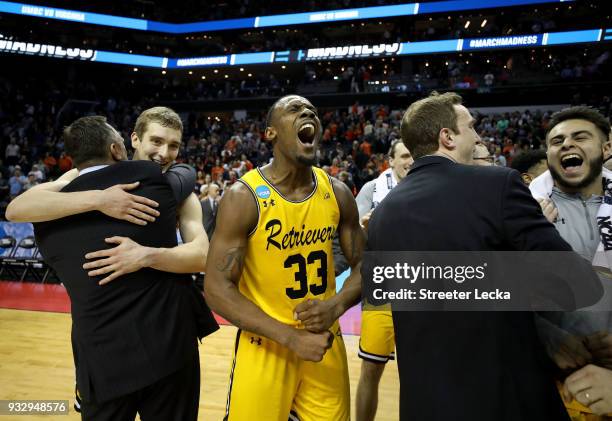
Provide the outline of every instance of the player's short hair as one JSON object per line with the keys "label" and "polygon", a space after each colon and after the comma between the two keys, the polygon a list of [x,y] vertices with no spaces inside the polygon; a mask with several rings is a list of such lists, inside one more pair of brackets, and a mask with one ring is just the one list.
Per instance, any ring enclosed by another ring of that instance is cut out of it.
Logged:
{"label": "player's short hair", "polygon": [[514,170],[515,169],[521,173],[528,173],[530,169],[536,165],[543,160],[547,160],[547,156],[545,151],[539,149],[537,150],[528,150],[520,153],[513,158],[511,166]]}
{"label": "player's short hair", "polygon": [[109,153],[109,145],[116,140],[116,135],[111,128],[106,122],[106,117],[102,116],[86,116],[78,119],[68,126],[64,128],[63,135],[66,153],[71,156],[76,167],[88,161],[108,159]]}
{"label": "player's short hair", "polygon": [[157,123],[164,127],[166,127],[180,131],[182,135],[183,129],[183,124],[178,114],[173,110],[167,107],[158,106],[158,107],[149,108],[141,113],[136,120],[134,131],[141,140],[148,127],[149,123]]}
{"label": "player's short hair", "polygon": [[396,149],[398,144],[402,143],[402,141],[401,139],[397,139],[392,142],[388,152],[388,156],[391,158],[395,158]]}
{"label": "player's short hair", "polygon": [[611,130],[611,125],[607,118],[595,109],[587,106],[573,106],[554,113],[551,117],[546,135],[547,140],[550,132],[555,126],[567,120],[576,119],[588,121],[592,123],[603,133],[604,137],[603,143],[609,141]]}
{"label": "player's short hair", "polygon": [[439,146],[439,134],[441,129],[446,128],[458,133],[457,116],[454,106],[462,104],[462,97],[454,92],[449,92],[442,94],[433,91],[430,96],[417,101],[411,104],[403,116],[400,129],[402,141],[411,152],[415,159],[436,152]]}
{"label": "player's short hair", "polygon": [[265,123],[265,127],[264,129],[268,127],[271,127],[272,121],[274,117],[274,112],[276,109],[280,101],[284,99],[285,97],[290,96],[294,96],[293,94],[291,95],[287,95],[282,97],[278,99],[272,104],[268,110],[266,117]]}

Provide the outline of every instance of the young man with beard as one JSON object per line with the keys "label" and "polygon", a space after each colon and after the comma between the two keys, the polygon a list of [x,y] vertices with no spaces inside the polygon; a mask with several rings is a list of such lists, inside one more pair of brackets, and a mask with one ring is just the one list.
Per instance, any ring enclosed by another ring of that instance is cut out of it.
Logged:
{"label": "young man with beard", "polygon": [[[594,109],[578,105],[553,114],[546,139],[548,171],[533,180],[530,186],[532,193],[540,202],[544,212],[565,240],[583,257],[597,266],[610,266],[596,259],[610,249],[610,209],[608,200],[612,183],[612,172],[603,168],[604,156],[608,155],[612,148],[609,139],[611,128],[606,118]],[[554,324],[541,331],[557,364],[563,369],[574,371],[564,382],[564,392],[571,415],[594,413],[601,415],[612,412],[612,357],[612,322],[610,318],[611,303],[609,299],[612,289],[609,279],[604,279],[602,283],[606,292],[596,311],[563,313],[548,317]]]}
{"label": "young man with beard", "polygon": [[[205,290],[209,303],[215,311],[238,327],[225,421],[347,421],[350,416],[349,382],[346,355],[338,321],[339,316],[360,300],[360,271],[364,234],[359,224],[356,204],[347,186],[314,166],[321,133],[321,124],[314,106],[303,97],[291,95],[280,98],[269,110],[265,135],[273,144],[274,158],[271,164],[249,171],[223,195],[218,212],[219,221],[232,221],[217,226],[211,245]],[[341,291],[336,294],[332,242],[335,232],[339,232],[340,244],[352,270]]]}
{"label": "young man with beard", "polygon": [[[374,420],[378,403],[378,389],[380,380],[387,362],[395,358],[395,343],[391,311],[362,311],[361,335],[358,354],[362,361],[361,372],[357,390],[356,405],[356,421],[365,421]],[[392,144],[388,153],[390,168],[386,170],[377,178],[365,184],[357,197],[360,220],[366,231],[369,219],[374,209],[399,182],[404,179],[414,161],[410,152],[401,140],[395,140]]]}

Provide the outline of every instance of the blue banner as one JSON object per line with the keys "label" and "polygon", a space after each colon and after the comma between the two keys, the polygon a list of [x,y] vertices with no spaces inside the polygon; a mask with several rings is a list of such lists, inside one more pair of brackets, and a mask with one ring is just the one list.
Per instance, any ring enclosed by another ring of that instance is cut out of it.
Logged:
{"label": "blue banner", "polygon": [[553,45],[570,44],[590,42],[597,42],[601,40],[602,30],[597,29],[593,30],[573,31],[565,32],[561,32],[545,34],[547,35],[546,42],[542,45]]}
{"label": "blue banner", "polygon": [[462,50],[488,50],[502,48],[531,47],[542,45],[543,38],[543,34],[537,34],[535,35],[523,35],[513,36],[495,37],[471,39],[467,39],[463,40]]}
{"label": "blue banner", "polygon": [[612,31],[599,29],[511,36],[397,43],[387,44],[369,44],[315,48],[305,50],[246,53],[219,56],[172,58],[112,52],[89,49],[71,48],[48,44],[39,44],[14,40],[0,36],[0,53],[9,53],[73,59],[158,68],[187,68],[237,66],[274,63],[289,63],[293,62],[339,60],[379,57],[482,50],[490,50],[502,48],[528,48],[551,45],[568,45],[580,43],[592,43],[606,40],[612,37]]}
{"label": "blue banner", "polygon": [[408,3],[396,5],[370,7],[325,11],[264,16],[201,22],[182,23],[178,24],[154,21],[72,10],[4,1],[0,1],[0,12],[40,18],[64,20],[68,21],[138,30],[177,34],[277,26],[285,26],[351,20],[359,20],[436,13],[493,8],[532,5],[537,4],[566,2],[575,0],[489,0],[485,3],[481,0],[448,0],[428,3]]}

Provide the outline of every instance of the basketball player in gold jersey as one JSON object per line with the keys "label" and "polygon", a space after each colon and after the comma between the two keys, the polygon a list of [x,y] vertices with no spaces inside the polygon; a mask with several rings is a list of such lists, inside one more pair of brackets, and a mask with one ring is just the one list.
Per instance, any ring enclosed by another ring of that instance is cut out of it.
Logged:
{"label": "basketball player in gold jersey", "polygon": [[[359,301],[361,257],[365,239],[359,224],[357,206],[348,187],[314,166],[317,146],[321,135],[321,124],[312,103],[300,96],[290,95],[277,100],[268,113],[266,137],[274,145],[273,163],[246,173],[224,196],[219,207],[217,227],[211,245],[206,274],[205,291],[210,307],[239,328],[231,371],[225,421],[347,421],[350,416],[349,381],[345,349],[338,322],[339,316]],[[343,252],[353,271],[341,291],[336,295],[332,248],[332,240],[337,230]]]}

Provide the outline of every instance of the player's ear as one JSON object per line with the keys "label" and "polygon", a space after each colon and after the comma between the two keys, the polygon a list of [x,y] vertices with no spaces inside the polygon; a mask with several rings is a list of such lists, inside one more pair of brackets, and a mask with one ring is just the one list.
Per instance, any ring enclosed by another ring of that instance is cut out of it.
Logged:
{"label": "player's ear", "polygon": [[133,149],[137,149],[139,147],[140,141],[140,140],[136,132],[133,132],[131,135],[131,144]]}
{"label": "player's ear", "polygon": [[265,139],[273,143],[275,142],[277,135],[276,129],[273,127],[267,127],[265,131]]}

